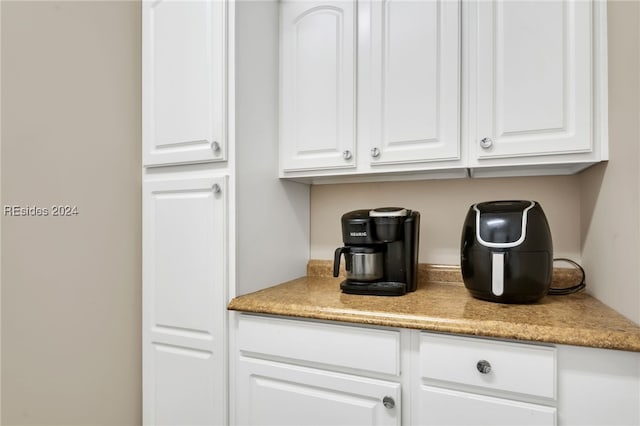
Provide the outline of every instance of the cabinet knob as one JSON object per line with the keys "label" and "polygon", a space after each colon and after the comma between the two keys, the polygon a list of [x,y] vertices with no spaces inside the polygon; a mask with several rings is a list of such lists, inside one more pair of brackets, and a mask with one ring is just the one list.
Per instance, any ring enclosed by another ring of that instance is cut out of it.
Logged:
{"label": "cabinet knob", "polygon": [[215,152],[219,152],[221,148],[219,143],[216,141],[212,141],[211,144],[211,150]]}
{"label": "cabinet knob", "polygon": [[487,149],[491,147],[493,143],[492,139],[487,137],[480,139],[480,145],[483,149]]}
{"label": "cabinet knob", "polygon": [[221,188],[219,184],[218,183],[214,183],[212,186],[212,190],[214,194],[217,194],[221,193]]}
{"label": "cabinet knob", "polygon": [[383,404],[385,408],[389,409],[393,409],[395,406],[395,402],[393,398],[389,396],[385,396],[382,401]]}
{"label": "cabinet knob", "polygon": [[375,158],[379,157],[381,152],[380,151],[377,147],[375,147],[371,149],[371,155],[374,159]]}
{"label": "cabinet knob", "polygon": [[345,150],[343,153],[343,158],[346,160],[350,160],[352,158],[352,154],[350,150]]}
{"label": "cabinet knob", "polygon": [[477,362],[476,367],[478,371],[482,374],[489,374],[491,371],[491,365],[488,361],[484,360],[481,360]]}

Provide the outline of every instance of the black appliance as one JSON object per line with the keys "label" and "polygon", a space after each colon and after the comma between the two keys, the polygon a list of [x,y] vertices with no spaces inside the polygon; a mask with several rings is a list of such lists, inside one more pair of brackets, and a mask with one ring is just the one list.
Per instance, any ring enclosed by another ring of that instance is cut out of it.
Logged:
{"label": "black appliance", "polygon": [[504,303],[533,303],[544,297],[549,290],[552,278],[553,262],[553,251],[551,234],[547,220],[540,204],[534,201],[516,200],[512,201],[496,201],[477,203],[470,207],[465,220],[461,240],[461,267],[464,284],[468,290],[474,297],[485,300]]}
{"label": "black appliance", "polygon": [[344,247],[336,248],[334,260],[334,276],[338,277],[341,257],[345,256],[345,267],[347,279],[340,284],[343,292],[353,294],[384,295],[401,295],[415,290],[417,285],[417,268],[420,216],[419,212],[397,207],[387,207],[368,210],[356,210],[344,214],[341,219]]}

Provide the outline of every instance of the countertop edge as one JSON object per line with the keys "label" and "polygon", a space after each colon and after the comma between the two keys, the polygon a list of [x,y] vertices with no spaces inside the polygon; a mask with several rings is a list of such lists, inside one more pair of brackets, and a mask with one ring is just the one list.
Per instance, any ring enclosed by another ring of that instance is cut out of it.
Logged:
{"label": "countertop edge", "polygon": [[629,342],[625,344],[619,342],[626,336],[625,332],[612,333],[607,331],[595,336],[593,330],[583,330],[572,328],[559,331],[553,327],[522,324],[513,324],[513,329],[505,331],[504,323],[499,323],[488,320],[482,321],[473,321],[474,325],[461,323],[457,321],[415,316],[400,315],[396,316],[380,315],[346,310],[340,311],[326,308],[308,307],[302,305],[282,307],[272,305],[266,306],[245,304],[235,299],[228,304],[229,310],[247,313],[273,315],[299,319],[310,319],[342,322],[357,325],[369,325],[396,328],[412,329],[424,331],[490,338],[514,340],[526,342],[555,344],[604,349],[640,352],[640,343]]}
{"label": "countertop edge", "polygon": [[[237,296],[227,304],[229,310],[256,314],[273,315],[291,318],[342,322],[347,324],[408,329],[527,342],[640,352],[640,326],[584,291],[567,296],[548,296],[534,305],[508,305],[482,301],[473,298],[465,289],[459,267],[451,265],[419,264],[418,285],[416,292],[395,298],[385,299],[378,296],[359,296],[343,294],[338,286],[343,277],[333,277],[332,262],[323,260],[309,260],[307,270],[307,275],[244,295]],[[560,288],[571,285],[580,277],[576,269],[554,269],[553,285]]]}

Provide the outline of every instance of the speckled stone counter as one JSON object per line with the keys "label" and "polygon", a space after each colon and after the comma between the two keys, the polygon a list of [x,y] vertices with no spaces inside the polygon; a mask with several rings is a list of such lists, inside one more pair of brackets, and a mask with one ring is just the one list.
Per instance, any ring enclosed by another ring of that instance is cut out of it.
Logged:
{"label": "speckled stone counter", "polygon": [[[355,323],[511,339],[633,351],[640,352],[640,327],[597,300],[583,292],[566,296],[547,296],[537,303],[529,305],[510,305],[487,302],[472,298],[462,283],[459,269],[455,267],[420,265],[418,290],[403,296],[393,297],[350,295],[340,292],[339,284],[344,278],[331,277],[330,261],[309,261],[307,276],[233,299],[228,306],[229,310]],[[576,278],[573,270],[559,270],[554,272],[554,287],[562,287]]]}

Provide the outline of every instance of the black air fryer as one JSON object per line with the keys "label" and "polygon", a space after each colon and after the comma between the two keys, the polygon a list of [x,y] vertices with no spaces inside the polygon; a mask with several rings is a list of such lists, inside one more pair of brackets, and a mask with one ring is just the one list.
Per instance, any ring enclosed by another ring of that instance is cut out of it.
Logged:
{"label": "black air fryer", "polygon": [[540,204],[534,201],[519,201],[495,201],[478,203],[471,206],[466,217],[462,233],[461,250],[461,268],[465,286],[474,297],[485,300],[503,303],[533,303],[547,295],[552,280],[553,258],[552,238],[547,220]]}

